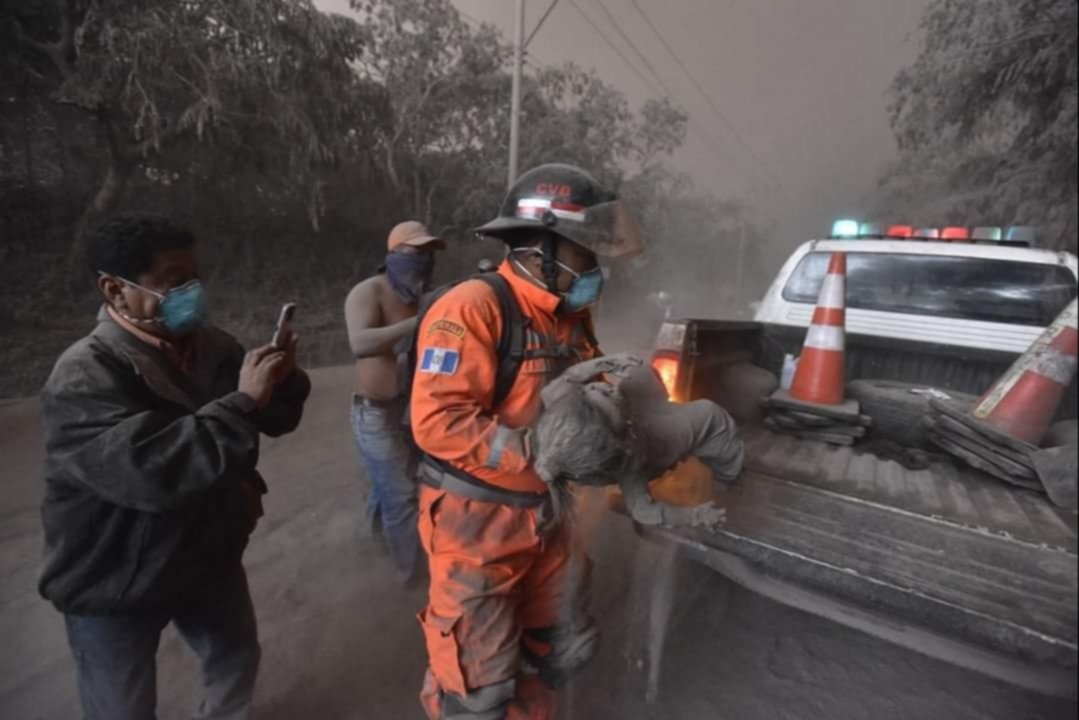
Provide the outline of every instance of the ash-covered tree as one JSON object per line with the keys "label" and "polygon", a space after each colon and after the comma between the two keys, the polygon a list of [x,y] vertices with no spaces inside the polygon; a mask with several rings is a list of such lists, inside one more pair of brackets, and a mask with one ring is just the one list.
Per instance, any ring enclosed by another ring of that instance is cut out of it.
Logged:
{"label": "ash-covered tree", "polygon": [[322,14],[307,0],[5,0],[0,17],[0,34],[4,39],[3,68],[48,101],[42,107],[77,109],[86,119],[77,128],[92,135],[99,157],[98,181],[88,201],[87,218],[111,212],[123,202],[134,178],[165,182],[210,159],[219,170],[228,165],[261,168],[264,176],[306,196],[313,219],[318,216],[318,168],[333,162],[371,125],[379,93],[359,80],[351,65],[363,55],[368,39],[362,27],[350,19]]}
{"label": "ash-covered tree", "polygon": [[[443,231],[462,230],[494,211],[505,189],[509,139],[510,74],[511,48],[492,26],[470,27],[449,0],[352,0],[352,8],[359,13],[371,38],[370,49],[356,66],[365,77],[384,86],[390,102],[391,120],[379,130],[378,163],[410,214]],[[523,92],[521,158],[522,169],[548,162],[569,162],[586,168],[612,185],[620,184],[622,178],[673,152],[685,139],[686,115],[667,101],[650,100],[635,116],[622,93],[592,73],[570,63],[559,67],[539,67],[526,73]]]}
{"label": "ash-covered tree", "polygon": [[352,7],[360,16],[371,39],[370,50],[357,66],[364,76],[384,87],[389,98],[390,120],[378,130],[377,162],[410,215],[442,230],[453,214],[444,211],[446,195],[469,194],[478,158],[493,150],[492,145],[506,146],[500,135],[507,126],[510,79],[506,70],[511,51],[491,25],[472,29],[448,0],[353,0]]}
{"label": "ash-covered tree", "polygon": [[885,218],[915,222],[1040,225],[1050,246],[1075,250],[1079,233],[1079,164],[1077,152],[1077,64],[1079,5],[1073,0],[934,0],[922,18],[922,51],[913,65],[900,73],[892,84],[892,119],[900,149],[899,159],[884,178],[873,199],[874,209]]}
{"label": "ash-covered tree", "polygon": [[[639,113],[634,113],[624,95],[597,75],[572,63],[542,68],[525,76],[522,102],[520,162],[522,170],[542,164],[556,162],[573,164],[588,170],[607,186],[617,190],[630,178],[640,177],[669,157],[684,142],[688,118],[684,112],[669,102],[652,99],[645,102]],[[496,211],[507,182],[508,124],[497,128],[485,146],[470,158],[468,176],[474,180],[470,187],[455,189],[462,201],[453,221],[457,225],[471,218],[487,216]],[[502,104],[508,108],[508,83]]]}

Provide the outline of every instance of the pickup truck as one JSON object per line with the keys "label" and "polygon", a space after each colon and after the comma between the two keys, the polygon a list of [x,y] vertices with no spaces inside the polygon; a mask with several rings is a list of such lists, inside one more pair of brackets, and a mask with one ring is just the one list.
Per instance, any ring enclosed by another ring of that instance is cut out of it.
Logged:
{"label": "pickup truck", "polygon": [[[729,518],[721,530],[639,529],[648,539],[677,545],[689,557],[752,591],[916,651],[1037,692],[1074,699],[1077,690],[1079,585],[1076,513],[1055,508],[1044,496],[1003,484],[944,455],[925,450],[926,465],[916,469],[872,443],[840,448],[770,432],[762,426],[758,406],[745,403],[745,368],[780,376],[789,357],[799,355],[831,252],[848,252],[847,379],[963,396],[983,393],[1076,296],[1077,264],[1075,255],[1004,245],[854,237],[810,242],[797,250],[783,268],[760,307],[755,323],[693,318],[663,323],[653,361],[675,401],[709,398],[730,409],[739,421],[747,448],[746,472],[736,489],[718,492]],[[1076,388],[1073,384],[1059,420],[1076,418]]]}

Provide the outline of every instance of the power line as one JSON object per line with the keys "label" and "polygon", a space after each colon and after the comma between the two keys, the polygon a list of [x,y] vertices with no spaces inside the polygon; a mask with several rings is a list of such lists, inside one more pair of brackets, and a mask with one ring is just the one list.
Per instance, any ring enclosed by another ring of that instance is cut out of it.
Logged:
{"label": "power line", "polygon": [[615,30],[650,72],[664,92],[663,95],[667,97],[673,97],[673,94],[666,85],[654,66],[638,48],[625,32],[616,18],[610,11],[602,0],[596,0],[596,2],[608,19]]}
{"label": "power line", "polygon": [[664,97],[664,93],[659,90],[652,81],[645,76],[626,56],[621,50],[599,27],[595,22],[580,6],[575,0],[569,0],[570,4],[585,20],[593,30],[615,54],[619,57],[626,67],[630,69],[655,96],[660,97]]}
{"label": "power line", "polygon": [[473,16],[459,9],[457,9],[458,14],[462,16],[465,20],[469,22],[478,28],[483,27],[484,23],[479,20]]}
{"label": "power line", "polygon": [[637,0],[630,1],[663,46],[697,90],[705,99],[715,114],[748,155],[760,168],[765,175],[782,190],[783,186],[776,175],[748,143],[710,95],[667,40],[641,6]]}
{"label": "power line", "polygon": [[[458,9],[457,11],[466,22],[472,25],[477,29],[483,28],[486,24],[470,14]],[[529,53],[525,53],[524,63],[536,71],[542,71],[543,67],[529,57]]]}
{"label": "power line", "polygon": [[[614,16],[604,4],[602,0],[596,0],[615,29],[623,39],[651,72],[663,91],[654,93],[659,97],[673,102],[679,106],[683,105],[665,84],[654,66],[636,46],[624,31]],[[687,112],[687,123],[691,132],[700,140],[711,147],[714,151],[727,156],[727,151],[700,127],[698,123]],[[656,87],[650,84],[654,92]]]}
{"label": "power line", "polygon": [[558,0],[553,0],[547,10],[541,18],[535,28],[524,43],[524,48],[527,48],[555,9],[560,1]]}
{"label": "power line", "polygon": [[[651,92],[656,97],[671,100],[670,94],[657,87],[654,81],[648,78],[635,64],[630,61],[622,51],[579,5],[575,0],[569,0],[574,9],[582,16],[600,38],[622,61]],[[727,150],[723,148],[696,123],[691,116],[687,115],[689,128],[699,140],[709,146],[715,151],[723,155],[728,155]]]}

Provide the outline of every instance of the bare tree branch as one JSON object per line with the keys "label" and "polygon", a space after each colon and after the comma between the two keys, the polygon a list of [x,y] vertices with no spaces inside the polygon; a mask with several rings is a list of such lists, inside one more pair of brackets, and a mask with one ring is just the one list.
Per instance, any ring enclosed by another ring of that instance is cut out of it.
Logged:
{"label": "bare tree branch", "polygon": [[39,41],[29,34],[21,18],[16,18],[14,25],[20,43],[47,56],[51,63],[64,79],[70,78],[74,73],[78,55],[76,41],[77,28],[84,22],[89,6],[79,0],[65,0],[61,13],[60,39],[53,43]]}
{"label": "bare tree branch", "polygon": [[152,149],[158,151],[191,132],[189,128],[181,128],[177,122],[172,122],[165,130],[160,132],[154,138],[148,138],[138,142],[128,144],[124,149],[124,154],[127,159],[133,161],[147,157]]}
{"label": "bare tree branch", "polygon": [[70,68],[64,60],[60,44],[40,42],[29,35],[23,25],[22,20],[17,18],[14,27],[18,37],[19,43],[45,55],[60,74],[66,78],[70,75]]}

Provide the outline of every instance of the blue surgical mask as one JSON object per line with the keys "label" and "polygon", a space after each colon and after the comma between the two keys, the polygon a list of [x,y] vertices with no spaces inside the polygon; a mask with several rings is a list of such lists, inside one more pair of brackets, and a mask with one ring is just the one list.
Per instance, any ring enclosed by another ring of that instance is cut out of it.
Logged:
{"label": "blue surgical mask", "polygon": [[605,279],[601,268],[596,268],[581,274],[577,275],[568,291],[564,296],[563,302],[566,309],[572,312],[583,310],[597,304],[602,294]]}
{"label": "blue surgical mask", "polygon": [[136,289],[154,296],[159,300],[155,318],[149,321],[131,318],[125,319],[142,324],[151,323],[159,326],[173,336],[181,336],[189,334],[204,326],[208,318],[208,308],[203,286],[199,280],[195,279],[162,294],[125,279],[117,278],[122,282]]}
{"label": "blue surgical mask", "polygon": [[[586,309],[596,304],[601,297],[605,281],[605,277],[602,268],[598,267],[583,273],[577,272],[563,263],[555,260],[556,265],[574,278],[569,291],[562,295],[564,309],[570,312],[575,312]],[[511,260],[529,277],[529,271],[516,259],[515,254],[531,254],[544,256],[543,251],[533,248],[511,251]]]}

